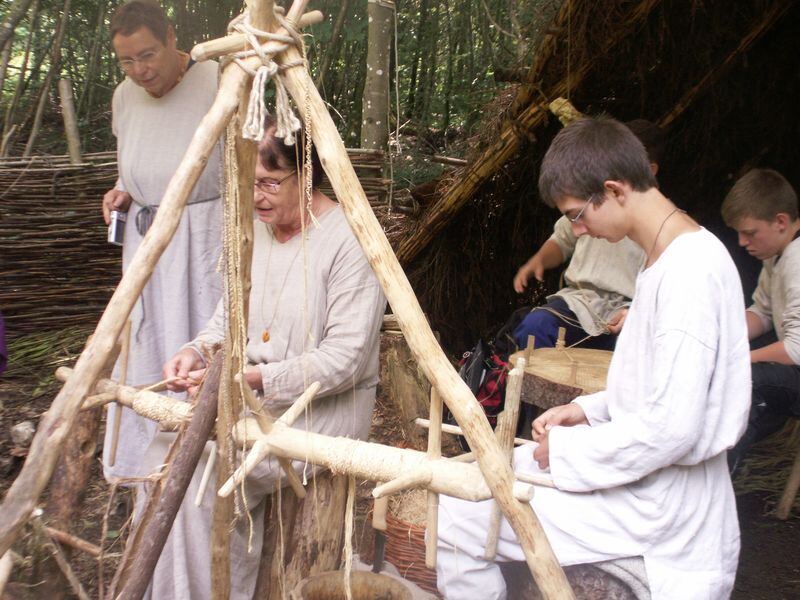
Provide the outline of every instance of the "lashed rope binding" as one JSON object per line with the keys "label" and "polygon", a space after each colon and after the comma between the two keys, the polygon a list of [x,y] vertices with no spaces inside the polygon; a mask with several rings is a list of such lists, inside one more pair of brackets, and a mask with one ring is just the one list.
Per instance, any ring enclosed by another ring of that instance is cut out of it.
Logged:
{"label": "lashed rope binding", "polygon": [[[263,138],[264,120],[268,113],[264,100],[265,85],[271,80],[275,81],[276,93],[275,115],[276,119],[276,137],[283,138],[285,145],[294,145],[296,140],[294,133],[301,128],[301,123],[292,110],[286,89],[280,77],[276,77],[279,70],[303,64],[302,60],[279,67],[262,48],[262,42],[271,40],[289,44],[296,44],[300,38],[289,22],[276,13],[275,18],[291,35],[283,35],[265,31],[254,27],[250,21],[249,13],[245,12],[234,19],[229,25],[228,30],[243,33],[252,49],[232,54],[234,61],[243,69],[254,77],[245,121],[242,128],[242,137],[258,142]],[[255,55],[261,59],[262,64],[255,72],[241,59]]]}

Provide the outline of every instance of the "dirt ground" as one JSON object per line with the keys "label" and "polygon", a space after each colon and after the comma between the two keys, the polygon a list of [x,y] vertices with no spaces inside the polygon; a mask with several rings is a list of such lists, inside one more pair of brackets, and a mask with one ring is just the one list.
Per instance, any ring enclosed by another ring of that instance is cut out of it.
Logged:
{"label": "dirt ground", "polygon": [[[770,512],[774,507],[777,497],[774,492],[754,491],[738,495],[737,502],[742,533],[742,550],[735,591],[732,598],[736,600],[792,600],[800,598],[800,512],[797,503],[789,521],[778,521]],[[72,552],[70,561],[90,597],[97,597],[100,585],[107,585],[113,573],[121,546],[125,499],[123,494],[109,504],[109,489],[102,479],[98,459],[95,463],[92,482],[86,491],[86,501],[70,532],[97,545],[102,541],[105,554],[103,574],[99,574],[96,560],[83,553]],[[16,455],[10,437],[11,426],[28,419],[35,423],[52,400],[55,386],[52,381],[35,382],[32,376],[0,381],[0,493],[4,495],[20,468],[23,458]],[[14,548],[23,560],[16,567],[2,600],[25,600],[42,598],[38,564],[43,554],[42,540],[29,526]],[[384,443],[403,443],[403,427],[383,394],[380,394],[370,439]],[[371,486],[364,485],[360,490],[354,543],[356,551],[369,555],[373,539],[365,520],[370,504],[368,497]],[[785,482],[785,476],[777,472],[776,479]]]}

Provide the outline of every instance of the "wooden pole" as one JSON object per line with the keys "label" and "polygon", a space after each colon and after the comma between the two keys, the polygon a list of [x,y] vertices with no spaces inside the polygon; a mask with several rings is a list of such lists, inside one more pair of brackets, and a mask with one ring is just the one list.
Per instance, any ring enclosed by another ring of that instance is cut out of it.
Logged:
{"label": "wooden pole", "polygon": [[58,83],[58,87],[61,104],[62,114],[68,146],[68,152],[71,164],[77,165],[82,163],[80,144],[80,134],[78,129],[77,120],[71,82],[70,78],[61,78]]}
{"label": "wooden pole", "polygon": [[783,520],[788,519],[795,501],[800,485],[800,449],[798,449],[786,486],[783,492],[777,508],[776,515],[778,519]]}
{"label": "wooden pole", "polygon": [[[411,349],[432,385],[443,394],[443,399],[462,427],[489,488],[518,537],[529,567],[545,598],[575,598],[564,574],[553,553],[543,530],[530,505],[518,502],[513,495],[514,477],[513,472],[498,444],[482,409],[465,383],[460,379],[433,335],[413,290],[367,200],[349,160],[343,143],[322,99],[305,69],[294,67],[286,70],[282,76],[288,90],[301,110],[310,110],[313,125],[311,135],[331,184],[350,224],[385,293]],[[298,49],[291,47],[275,57],[282,63],[289,64],[302,58]]]}
{"label": "wooden pole", "polygon": [[[207,162],[209,156],[238,105],[250,76],[236,64],[230,64],[223,70],[214,103],[197,128],[188,149],[167,188],[154,221],[101,317],[91,341],[78,359],[74,369],[75,375],[62,388],[40,424],[23,468],[8,491],[0,508],[4,518],[0,523],[0,555],[8,549],[31,514],[40,495],[51,476],[61,445],[79,410],[84,397],[99,375],[104,363],[133,307],[157,262],[176,230],[189,194]],[[287,15],[287,21],[296,23],[305,6],[305,0],[297,0]],[[265,51],[271,53],[283,48],[284,44],[270,42],[265,45]],[[252,66],[256,63],[249,58],[248,64]]]}
{"label": "wooden pole", "polygon": [[193,413],[192,420],[185,432],[175,459],[166,473],[166,480],[153,519],[148,523],[142,539],[142,543],[130,567],[128,579],[116,600],[140,600],[144,595],[185,494],[214,425],[217,412],[217,406],[219,383],[222,370],[222,355],[218,353],[209,367]]}
{"label": "wooden pole", "polygon": [[135,303],[161,255],[176,230],[189,194],[206,163],[226,124],[237,107],[241,93],[249,76],[237,65],[229,65],[222,74],[218,94],[209,112],[199,125],[183,159],[169,184],[154,221],[118,286],[99,322],[92,339],[75,364],[75,375],[64,385],[41,422],[22,470],[8,491],[0,510],[4,517],[0,523],[0,554],[8,549],[35,507],[38,498],[50,478],[62,444],[74,421],[83,399],[99,375],[106,358],[113,347]]}

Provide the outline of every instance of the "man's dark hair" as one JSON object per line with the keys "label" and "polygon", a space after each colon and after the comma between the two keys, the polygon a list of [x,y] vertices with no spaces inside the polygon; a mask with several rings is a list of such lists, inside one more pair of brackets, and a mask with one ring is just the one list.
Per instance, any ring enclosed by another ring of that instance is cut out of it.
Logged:
{"label": "man's dark hair", "polygon": [[[303,129],[296,132],[296,141],[294,145],[286,145],[282,139],[275,137],[274,130],[277,124],[273,116],[268,116],[265,120],[265,137],[259,144],[259,159],[264,167],[272,170],[295,169],[302,161],[304,156],[303,137]],[[325,175],[315,146],[312,144],[311,154],[312,170],[312,188],[317,189]]]}
{"label": "man's dark hair", "polygon": [[118,7],[111,18],[110,27],[110,36],[112,41],[117,34],[125,36],[131,35],[139,29],[145,27],[149,29],[154,37],[166,45],[168,32],[171,27],[171,22],[159,4],[150,0],[131,0]]}
{"label": "man's dark hair", "polygon": [[540,170],[539,191],[542,201],[549,206],[555,207],[556,201],[567,196],[587,200],[593,197],[602,198],[605,192],[604,182],[609,180],[626,182],[636,191],[643,192],[658,186],[651,171],[647,153],[641,141],[623,124],[608,117],[582,118],[569,125],[557,134],[544,157]]}
{"label": "man's dark hair", "polygon": [[770,169],[757,168],[751,170],[738,179],[723,201],[721,208],[722,217],[727,225],[735,228],[738,222],[743,218],[748,217],[772,222],[779,213],[786,213],[793,222],[798,218],[798,199],[795,191],[789,182],[777,171]]}
{"label": "man's dark hair", "polygon": [[665,152],[667,137],[665,130],[656,124],[645,119],[637,119],[624,123],[636,136],[643,144],[647,152],[650,162],[661,166]]}

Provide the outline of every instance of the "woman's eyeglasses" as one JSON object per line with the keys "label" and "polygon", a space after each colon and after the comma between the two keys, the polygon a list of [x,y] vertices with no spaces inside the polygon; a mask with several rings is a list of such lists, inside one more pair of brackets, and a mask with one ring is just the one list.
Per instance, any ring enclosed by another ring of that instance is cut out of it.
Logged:
{"label": "woman's eyeglasses", "polygon": [[121,69],[126,72],[132,71],[137,63],[141,63],[143,65],[148,65],[155,61],[159,53],[159,50],[148,50],[135,57],[121,59],[118,61]]}
{"label": "woman's eyeglasses", "polygon": [[255,180],[254,184],[254,188],[264,193],[273,194],[278,192],[281,184],[289,178],[296,174],[294,170],[286,176],[279,180],[271,178],[263,178]]}

